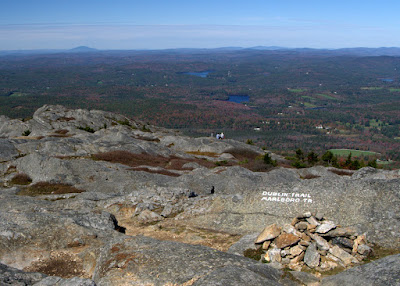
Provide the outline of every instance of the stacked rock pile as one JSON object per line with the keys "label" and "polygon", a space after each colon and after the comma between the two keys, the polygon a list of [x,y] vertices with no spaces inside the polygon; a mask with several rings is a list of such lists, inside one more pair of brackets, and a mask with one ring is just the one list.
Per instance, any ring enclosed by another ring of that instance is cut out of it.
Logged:
{"label": "stacked rock pile", "polygon": [[337,267],[347,267],[359,263],[367,257],[373,250],[368,246],[365,234],[361,235],[357,235],[357,231],[350,227],[342,227],[329,220],[325,220],[322,214],[311,214],[311,212],[307,212],[294,218],[291,224],[286,224],[282,227],[273,224],[266,227],[255,240],[255,244],[263,251],[263,261],[273,263],[278,267],[286,267],[298,271],[307,266],[318,271],[325,271],[333,269]]}

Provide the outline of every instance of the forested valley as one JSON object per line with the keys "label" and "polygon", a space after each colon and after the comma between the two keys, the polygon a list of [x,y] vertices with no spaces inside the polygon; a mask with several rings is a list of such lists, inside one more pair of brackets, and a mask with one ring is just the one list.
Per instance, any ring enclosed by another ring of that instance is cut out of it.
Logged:
{"label": "forested valley", "polygon": [[[187,50],[133,51],[95,51],[83,53],[15,54],[0,55],[0,114],[13,118],[29,118],[37,108],[45,104],[59,104],[73,108],[97,109],[116,112],[162,127],[178,129],[191,136],[210,136],[222,131],[227,139],[232,138],[258,145],[279,154],[295,157],[298,149],[306,154],[313,152],[321,157],[327,150],[352,149],[352,155],[366,162],[372,159],[378,159],[382,167],[392,168],[398,166],[400,159],[400,56],[369,55],[321,50],[264,50],[248,49],[232,50],[226,49],[204,50]],[[345,160],[349,152],[337,155]]]}

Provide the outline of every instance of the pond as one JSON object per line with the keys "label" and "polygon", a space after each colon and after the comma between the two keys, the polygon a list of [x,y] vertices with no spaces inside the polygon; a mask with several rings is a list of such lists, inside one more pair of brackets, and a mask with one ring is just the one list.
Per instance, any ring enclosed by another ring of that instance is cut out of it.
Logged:
{"label": "pond", "polygon": [[393,82],[394,80],[390,78],[383,78],[379,80],[382,80],[380,81],[387,82]]}
{"label": "pond", "polygon": [[249,102],[249,96],[247,95],[228,95],[228,100],[226,101],[238,103]]}

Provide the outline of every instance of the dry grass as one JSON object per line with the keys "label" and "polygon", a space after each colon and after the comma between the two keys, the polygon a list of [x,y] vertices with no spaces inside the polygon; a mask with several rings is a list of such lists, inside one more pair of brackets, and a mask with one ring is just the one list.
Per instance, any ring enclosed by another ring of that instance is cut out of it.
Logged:
{"label": "dry grass", "polygon": [[60,129],[55,131],[53,132],[55,133],[48,135],[51,137],[70,137],[71,135],[66,133],[70,132],[69,131],[65,129]]}
{"label": "dry grass", "polygon": [[44,182],[39,182],[26,188],[18,192],[18,195],[32,196],[49,195],[55,195],[73,193],[80,193],[84,192],[84,191],[67,184],[56,183]]}
{"label": "dry grass", "polygon": [[65,117],[61,117],[56,120],[61,121],[68,121],[66,122],[71,121],[76,119],[73,117],[67,117],[63,116]]}
{"label": "dry grass", "polygon": [[[108,152],[95,154],[92,157],[93,159],[98,160],[107,161],[113,163],[118,163],[126,165],[132,167],[147,166],[156,167],[160,167],[165,169],[180,170],[191,170],[188,168],[183,167],[186,163],[195,162],[203,166],[211,168],[213,164],[204,160],[198,159],[188,159],[180,158],[175,156],[165,157],[158,155],[153,155],[146,153],[137,154],[126,151],[112,151]],[[143,169],[143,171],[151,171],[148,169]]]}
{"label": "dry grass", "polygon": [[346,171],[344,170],[330,169],[329,171],[335,174],[342,176],[352,176],[353,172]]}
{"label": "dry grass", "polygon": [[228,150],[224,153],[228,153],[232,155],[237,159],[240,161],[242,161],[246,159],[249,160],[254,160],[259,157],[260,157],[260,155],[259,153],[248,149],[242,148],[233,148]]}
{"label": "dry grass", "polygon": [[152,138],[139,135],[134,136],[133,138],[146,141],[153,142],[160,142],[160,139],[156,138]]}
{"label": "dry grass", "polygon": [[215,158],[219,156],[220,155],[214,152],[209,152],[193,151],[188,151],[185,153],[197,156],[204,156],[211,157]]}
{"label": "dry grass", "polygon": [[20,185],[29,185],[32,181],[32,180],[27,174],[23,173],[18,173],[11,179],[11,183],[13,184]]}
{"label": "dry grass", "polygon": [[311,174],[307,174],[304,176],[299,177],[302,179],[313,179],[318,178],[321,176]]}
{"label": "dry grass", "polygon": [[155,170],[144,167],[137,167],[130,170],[139,171],[144,171],[150,173],[160,174],[169,176],[174,177],[179,177],[180,175],[180,174],[168,171],[169,170]]}

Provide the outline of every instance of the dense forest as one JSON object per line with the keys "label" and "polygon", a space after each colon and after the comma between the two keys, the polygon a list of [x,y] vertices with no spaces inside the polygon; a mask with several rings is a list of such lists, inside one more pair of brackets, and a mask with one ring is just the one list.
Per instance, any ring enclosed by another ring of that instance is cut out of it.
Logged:
{"label": "dense forest", "polygon": [[218,132],[224,132],[226,137],[251,142],[272,151],[287,155],[300,148],[306,152],[314,151],[321,154],[330,149],[348,149],[372,151],[375,157],[386,163],[400,160],[400,56],[360,55],[344,51],[340,53],[314,50],[216,50],[117,51],[97,51],[82,53],[20,54],[0,54],[0,114],[15,118],[29,118],[35,109],[45,104],[60,104],[73,108],[102,109],[121,113],[156,125],[183,130],[187,134],[198,136],[209,136]]}

